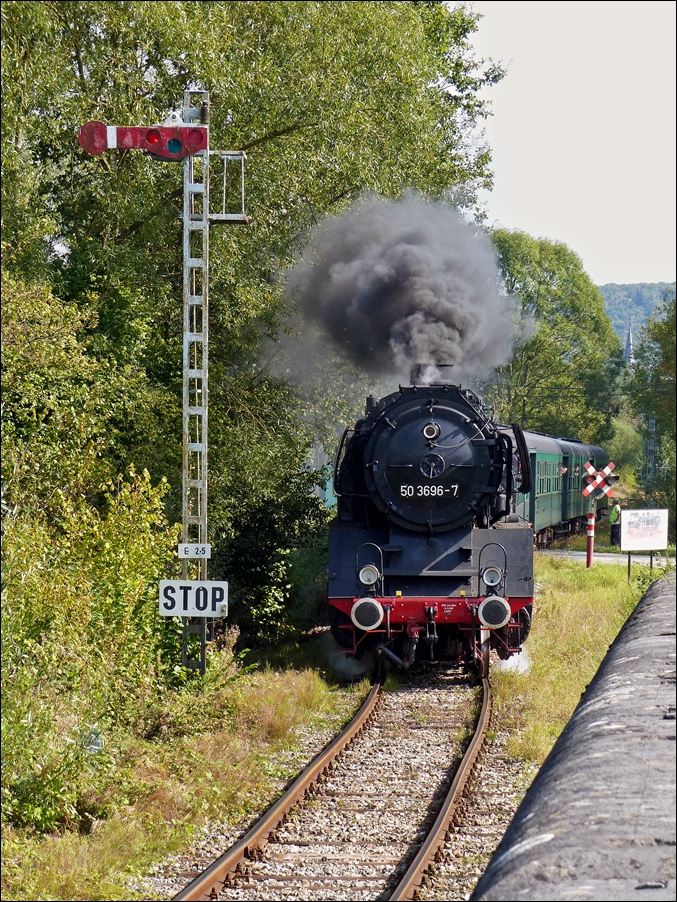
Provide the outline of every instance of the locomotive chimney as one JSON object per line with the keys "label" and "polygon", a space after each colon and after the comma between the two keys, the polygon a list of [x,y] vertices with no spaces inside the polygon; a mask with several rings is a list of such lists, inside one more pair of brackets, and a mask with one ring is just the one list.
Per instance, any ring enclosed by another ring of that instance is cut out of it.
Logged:
{"label": "locomotive chimney", "polygon": [[365,415],[369,415],[372,411],[376,409],[378,402],[375,396],[373,394],[366,397],[365,411]]}
{"label": "locomotive chimney", "polygon": [[420,363],[413,366],[410,372],[410,385],[426,385],[435,382],[439,382],[451,384],[453,364],[422,364]]}

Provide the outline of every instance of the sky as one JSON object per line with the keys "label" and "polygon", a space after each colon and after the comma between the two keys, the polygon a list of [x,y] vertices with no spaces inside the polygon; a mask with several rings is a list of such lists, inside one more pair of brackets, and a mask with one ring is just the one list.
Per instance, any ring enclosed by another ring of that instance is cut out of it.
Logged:
{"label": "sky", "polygon": [[492,115],[485,123],[486,138],[493,154],[494,189],[481,194],[488,214],[487,224],[522,230],[532,235],[562,241],[581,257],[586,270],[596,284],[673,281],[675,277],[675,2],[585,2],[476,0],[468,5],[483,16],[471,41],[478,57],[491,57],[509,69],[503,80],[483,94],[492,101]]}

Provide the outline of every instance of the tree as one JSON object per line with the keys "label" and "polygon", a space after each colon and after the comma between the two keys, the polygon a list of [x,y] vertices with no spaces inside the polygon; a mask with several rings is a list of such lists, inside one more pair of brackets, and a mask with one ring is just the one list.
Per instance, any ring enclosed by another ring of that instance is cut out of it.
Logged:
{"label": "tree", "polygon": [[675,435],[676,407],[675,384],[676,338],[675,290],[664,292],[663,299],[640,332],[635,353],[635,364],[629,389],[636,411],[655,418],[658,435]]}
{"label": "tree", "polygon": [[658,444],[660,465],[657,474],[651,474],[646,486],[658,503],[667,506],[671,513],[671,533],[674,538],[675,522],[675,434],[677,421],[675,392],[676,350],[676,315],[675,290],[664,292],[662,301],[640,332],[635,354],[635,362],[628,390],[631,403],[643,422],[645,435],[655,438]]}
{"label": "tree", "polygon": [[630,487],[636,487],[639,474],[644,460],[642,435],[637,423],[637,418],[632,415],[626,400],[613,420],[614,433],[611,439],[605,446],[616,466],[617,473],[626,485]]}
{"label": "tree", "polygon": [[81,738],[86,725],[137,717],[150,696],[161,698],[174,681],[190,676],[175,665],[177,640],[172,621],[157,625],[157,577],[173,567],[179,517],[181,374],[181,166],[122,149],[91,158],[77,146],[78,129],[89,119],[116,125],[156,124],[181,103],[186,85],[205,87],[212,97],[211,147],[246,150],[248,229],[215,231],[211,237],[210,348],[210,538],[215,548],[209,576],[230,578],[232,615],[253,631],[275,635],[284,629],[294,550],[313,546],[326,514],[312,491],[317,479],[306,464],[313,431],[302,398],[257,366],[262,337],[275,338],[290,310],[276,273],[290,263],[313,222],[368,190],[396,197],[408,186],[474,210],[478,188],[490,186],[489,150],[474,132],[487,107],[479,91],[502,76],[500,68],[475,61],[469,41],[479,16],[438,2],[143,2],[132,0],[10,0],[2,4],[3,129],[2,133],[3,389],[3,639],[11,652],[3,657],[3,750],[3,806],[9,819],[45,830],[69,823],[83,827],[99,814],[86,808],[91,775],[114,756],[89,756]]}
{"label": "tree", "polygon": [[497,254],[504,294],[517,300],[517,345],[511,362],[500,368],[485,390],[485,398],[496,405],[496,416],[504,422],[517,422],[526,428],[558,436],[568,436],[586,441],[603,442],[611,437],[616,385],[623,364],[620,343],[605,312],[601,295],[584,270],[580,258],[563,243],[534,238],[522,232],[497,229],[491,235]]}
{"label": "tree", "polygon": [[[210,519],[213,541],[227,561],[229,548],[258,519],[262,500],[291,506],[310,525],[318,519],[311,495],[301,513],[297,493],[282,489],[303,482],[311,433],[298,400],[255,368],[262,336],[275,337],[288,314],[288,302],[274,275],[292,260],[309,227],[326,212],[338,209],[366,190],[394,196],[410,186],[474,210],[478,188],[490,186],[489,153],[474,128],[488,110],[479,90],[503,76],[499,67],[474,60],[469,40],[479,16],[438,3],[179,2],[11,1],[3,4],[3,259],[12,276],[49,294],[54,303],[82,318],[76,346],[87,358],[120,380],[105,424],[115,436],[97,459],[110,476],[133,464],[170,483],[167,501],[170,517],[178,520],[181,368],[181,167],[121,149],[93,158],[79,150],[75,136],[89,118],[112,124],[156,124],[181,102],[185,85],[202,85],[212,93],[211,147],[247,150],[247,230],[214,230],[211,238],[210,347]],[[98,476],[78,489],[91,501],[98,497]],[[279,529],[280,550],[301,539]]]}

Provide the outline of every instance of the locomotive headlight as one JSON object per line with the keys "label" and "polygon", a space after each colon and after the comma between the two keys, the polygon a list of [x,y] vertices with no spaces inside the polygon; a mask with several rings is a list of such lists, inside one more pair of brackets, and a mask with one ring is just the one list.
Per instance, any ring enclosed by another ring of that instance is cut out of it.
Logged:
{"label": "locomotive headlight", "polygon": [[495,587],[501,583],[503,575],[500,569],[492,566],[485,569],[482,574],[482,578],[485,584],[489,587]]}
{"label": "locomotive headlight", "polygon": [[372,586],[378,581],[380,574],[376,566],[370,564],[362,568],[359,572],[359,579],[362,584],[366,586]]}

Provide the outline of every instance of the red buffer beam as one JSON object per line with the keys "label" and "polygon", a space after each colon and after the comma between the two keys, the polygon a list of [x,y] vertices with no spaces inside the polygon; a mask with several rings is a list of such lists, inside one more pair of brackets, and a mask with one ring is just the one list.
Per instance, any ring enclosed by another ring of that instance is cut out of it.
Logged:
{"label": "red buffer beam", "polygon": [[134,148],[144,150],[156,157],[164,159],[179,160],[195,154],[208,147],[208,130],[206,126],[198,126],[168,127],[164,126],[142,127],[108,126],[98,121],[91,121],[84,124],[80,130],[78,140],[81,147],[90,154],[102,154],[106,149],[123,148]]}

